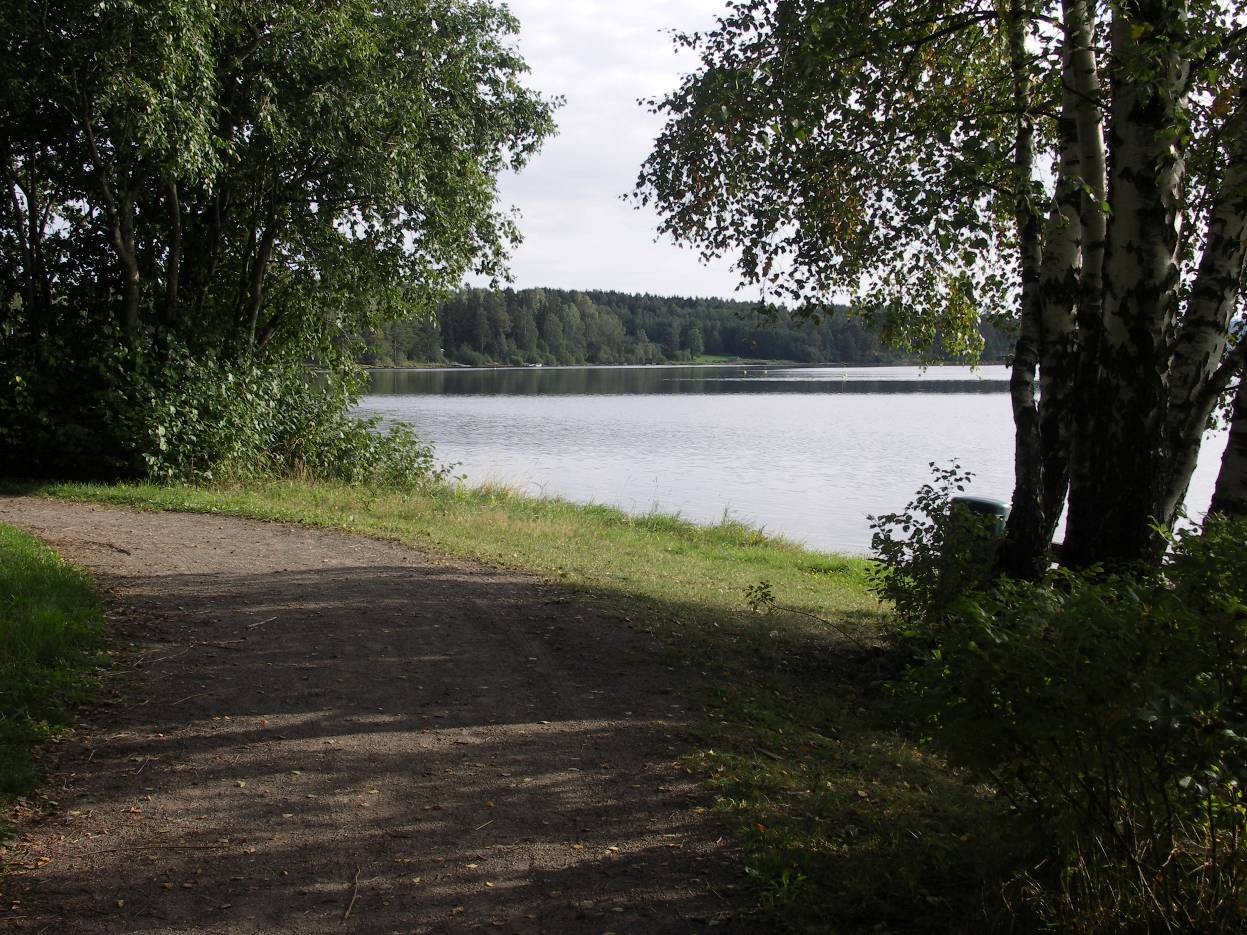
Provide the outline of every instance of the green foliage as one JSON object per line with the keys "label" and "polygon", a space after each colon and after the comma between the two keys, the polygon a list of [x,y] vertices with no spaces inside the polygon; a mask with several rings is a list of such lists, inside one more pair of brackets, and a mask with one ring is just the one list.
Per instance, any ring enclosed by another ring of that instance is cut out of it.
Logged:
{"label": "green foliage", "polygon": [[1000,582],[942,610],[929,637],[935,649],[907,678],[906,694],[950,758],[991,782],[1016,805],[1043,860],[1020,888],[1062,930],[1240,931],[1247,922],[1247,630],[1247,524],[1212,520],[1201,533],[1178,538],[1162,574],[1138,575],[1056,572],[1040,583]]}
{"label": "green foliage", "polygon": [[[497,175],[525,164],[552,129],[552,104],[520,84],[526,68],[510,40],[519,25],[504,8],[479,0],[217,3],[187,0],[85,6],[72,0],[4,5],[0,39],[0,172],[6,196],[0,206],[0,444],[3,469],[46,475],[195,476],[256,461],[256,438],[284,439],[295,425],[324,423],[331,440],[346,429],[326,423],[324,397],[347,404],[355,353],[348,336],[396,317],[420,317],[469,272],[497,276],[518,236],[513,217],[497,205]],[[310,404],[295,371],[312,365],[327,395]],[[281,448],[262,452],[261,462],[290,460]]]}
{"label": "green foliage", "polygon": [[[440,361],[444,354],[459,362],[478,366],[493,362],[567,364],[628,364],[694,360],[708,353],[726,358],[756,358],[805,362],[890,363],[902,361],[901,353],[883,346],[864,324],[841,309],[832,309],[815,320],[793,314],[785,308],[760,309],[757,303],[701,298],[664,297],[613,292],[540,289],[495,291],[472,288],[458,293],[440,304],[435,317],[388,323],[366,333],[363,360],[370,365],[391,366]],[[1010,339],[988,324],[982,325],[986,360],[1000,360],[1008,348]],[[930,355],[938,359],[952,359],[941,349]],[[649,335],[664,335],[661,343],[651,343]]]}
{"label": "green foliage", "polygon": [[890,340],[912,352],[925,351],[941,337],[951,353],[973,356],[982,347],[975,325],[980,304],[1006,306],[1011,284],[1003,274],[1009,249],[1011,98],[1003,39],[995,17],[973,4],[951,4],[936,0],[863,4],[734,0],[711,31],[675,36],[675,44],[700,56],[700,69],[684,78],[678,89],[649,103],[667,122],[637,180],[638,199],[654,205],[663,217],[662,230],[701,249],[707,257],[734,254],[741,280],[802,303],[826,303],[832,295],[850,293],[858,306],[876,316]]}
{"label": "green foliage", "polygon": [[952,502],[956,495],[964,492],[973,475],[955,462],[944,468],[931,463],[933,481],[922,486],[903,512],[871,517],[872,549],[878,560],[872,571],[872,588],[883,598],[891,601],[903,635],[924,645],[939,632],[942,624],[964,594],[984,587],[990,576],[999,535],[994,520],[976,515]]}
{"label": "green foliage", "polygon": [[52,321],[31,322],[27,332],[0,325],[0,473],[10,476],[135,476],[141,472],[141,447],[134,435],[134,418],[143,377],[117,327],[97,322],[92,315],[76,308],[62,310]]}
{"label": "green foliage", "polygon": [[252,366],[244,369],[196,359],[185,353],[160,375],[161,383],[148,387],[145,416],[135,421],[147,434],[143,453],[147,476],[159,480],[202,480],[266,476],[295,476],[397,487],[412,486],[444,478],[446,470],[435,465],[431,448],[421,443],[406,426],[394,426],[385,434],[379,433],[379,419],[354,419],[346,413],[354,398],[353,387],[306,373],[305,368],[288,366],[280,371]]}
{"label": "green foliage", "polygon": [[84,699],[90,687],[89,672],[100,642],[100,607],[92,587],[84,577],[30,537],[7,526],[0,526],[0,795],[28,792],[36,774],[28,753],[33,746],[67,724],[71,705]]}
{"label": "green foliage", "polygon": [[35,352],[22,359],[10,356],[9,385],[0,397],[0,472],[12,476],[38,476],[51,473],[72,477],[126,476],[168,481],[280,476],[299,476],[387,486],[415,485],[445,477],[445,469],[435,466],[432,450],[401,425],[381,435],[377,420],[358,420],[347,414],[360,384],[347,373],[313,373],[300,363],[284,360],[230,362],[214,356],[196,354],[171,342],[140,355],[119,338],[111,344],[97,335],[89,348],[72,345],[73,336],[48,335],[25,346]]}
{"label": "green foliage", "polygon": [[[659,211],[661,231],[711,257],[730,257],[742,282],[814,308],[845,294],[880,327],[888,342],[919,353],[942,341],[947,353],[972,355],[981,348],[977,320],[1015,317],[1020,295],[1016,209],[1020,198],[1042,219],[1052,204],[1060,135],[1063,5],[1051,1],[1017,5],[1028,52],[1017,75],[1009,56],[1009,5],[941,0],[881,0],[829,3],[818,0],[729,0],[717,22],[704,32],[674,34],[673,44],[699,61],[674,90],[646,102],[666,122],[638,176],[635,198]],[[1193,100],[1211,99],[1243,77],[1235,14],[1222,4],[1195,2],[1181,5],[1192,61]],[[1183,108],[1182,142],[1194,156],[1188,170],[1193,192],[1215,182],[1220,172],[1208,158],[1219,142],[1203,107]],[[1017,133],[1023,116],[1033,126],[1039,171],[1017,177]],[[1143,21],[1132,24],[1147,56],[1172,49],[1170,41]],[[1117,67],[1106,31],[1114,13],[1093,4],[1104,34],[1103,68]],[[1014,97],[1019,79],[1027,89],[1030,113],[1022,114]],[[1201,217],[1208,206],[1195,196],[1180,209]],[[1160,3],[1150,10],[1179,9]]]}

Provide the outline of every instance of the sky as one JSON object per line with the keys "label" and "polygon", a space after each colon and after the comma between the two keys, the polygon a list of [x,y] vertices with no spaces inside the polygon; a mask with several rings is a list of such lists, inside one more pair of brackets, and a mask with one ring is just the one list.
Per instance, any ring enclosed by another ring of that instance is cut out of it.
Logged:
{"label": "sky", "polygon": [[663,123],[637,103],[639,98],[658,95],[676,87],[679,76],[695,69],[696,58],[686,52],[677,56],[666,29],[696,30],[710,27],[725,8],[725,0],[508,0],[507,5],[522,24],[517,45],[532,69],[528,86],[550,95],[563,95],[567,101],[555,116],[560,131],[522,173],[501,179],[502,202],[519,208],[524,243],[514,252],[511,266],[516,288],[608,289],[669,295],[756,298],[754,293],[735,293],[736,280],[727,261],[703,266],[693,250],[676,246],[668,238],[656,243],[658,217],[620,199],[633,188],[640,167]]}

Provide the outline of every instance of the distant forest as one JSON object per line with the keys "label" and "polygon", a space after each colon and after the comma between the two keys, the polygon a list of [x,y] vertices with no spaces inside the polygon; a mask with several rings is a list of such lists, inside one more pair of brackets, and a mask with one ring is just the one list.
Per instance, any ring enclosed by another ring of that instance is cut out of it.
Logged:
{"label": "distant forest", "polygon": [[[883,346],[865,325],[840,308],[813,321],[799,319],[781,308],[772,319],[761,319],[754,303],[718,299],[666,297],[605,291],[572,291],[552,289],[503,290],[467,289],[446,300],[432,319],[390,323],[364,335],[363,364],[381,367],[450,362],[478,366],[494,364],[516,365],[643,364],[696,361],[714,357],[864,364],[901,362],[904,356]],[[991,326],[985,327],[985,361],[1000,361],[1012,345],[1010,339]]]}

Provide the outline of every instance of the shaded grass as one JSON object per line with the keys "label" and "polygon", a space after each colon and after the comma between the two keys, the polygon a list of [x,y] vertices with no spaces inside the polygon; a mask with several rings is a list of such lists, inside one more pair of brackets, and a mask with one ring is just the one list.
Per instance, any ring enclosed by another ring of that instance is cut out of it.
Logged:
{"label": "shaded grass", "polygon": [[67,725],[73,705],[86,699],[90,692],[95,654],[101,640],[101,609],[93,588],[84,576],[30,536],[0,524],[0,797],[30,792],[38,778],[31,756],[33,748]]}
{"label": "shaded grass", "polygon": [[[706,780],[744,849],[752,896],[760,908],[758,931],[969,931],[997,928],[991,913],[1001,877],[1016,860],[1001,829],[1003,811],[988,790],[976,789],[921,749],[890,703],[886,685],[899,666],[883,647],[884,612],[866,587],[867,560],[811,552],[733,521],[706,528],[664,515],[630,516],[612,508],[521,496],[505,488],[430,487],[404,492],[329,484],[270,481],[217,487],[52,485],[37,489],[46,495],[144,508],[225,514],[352,530],[467,559],[534,573],[569,589],[574,597],[656,635],[672,653],[705,673],[707,715],[698,751],[684,766]],[[794,609],[762,615],[747,610],[744,589],[766,580],[778,606]]]}

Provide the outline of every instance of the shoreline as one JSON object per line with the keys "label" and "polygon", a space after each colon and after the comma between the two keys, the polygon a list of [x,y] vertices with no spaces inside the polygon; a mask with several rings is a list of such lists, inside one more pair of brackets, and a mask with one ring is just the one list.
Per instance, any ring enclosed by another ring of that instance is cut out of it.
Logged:
{"label": "shoreline", "polygon": [[671,362],[656,364],[582,364],[471,365],[454,363],[415,363],[403,366],[380,366],[369,364],[359,364],[367,372],[441,371],[446,372],[469,371],[473,372],[547,370],[649,370],[683,368],[734,368],[739,367],[777,369],[850,369],[918,368],[967,367],[975,371],[985,367],[1006,366],[1005,361],[983,361],[973,364],[945,361],[924,363],[914,360],[870,363],[866,362],[799,362],[795,361],[739,358],[725,361]]}

